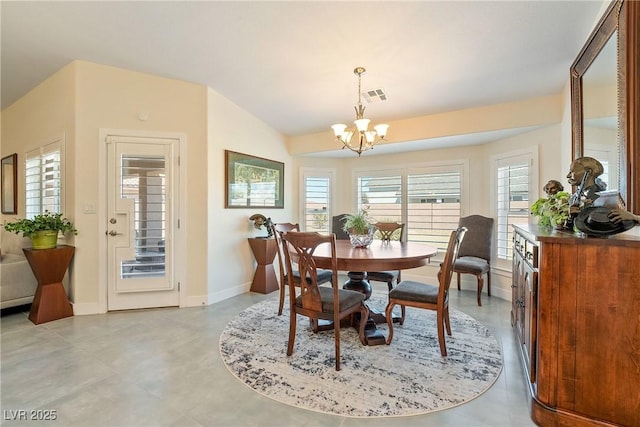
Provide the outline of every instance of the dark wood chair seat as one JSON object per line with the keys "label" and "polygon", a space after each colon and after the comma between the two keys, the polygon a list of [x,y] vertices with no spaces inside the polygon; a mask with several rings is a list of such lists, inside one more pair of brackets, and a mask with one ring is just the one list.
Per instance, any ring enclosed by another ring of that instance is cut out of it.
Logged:
{"label": "dark wood chair seat", "polygon": [[388,296],[389,300],[385,311],[389,332],[387,344],[391,344],[394,332],[392,311],[395,305],[401,305],[401,317],[399,321],[400,325],[404,324],[406,312],[405,307],[410,307],[433,310],[437,311],[437,325],[438,339],[442,357],[447,356],[444,332],[446,327],[447,334],[451,336],[451,330],[449,316],[449,289],[453,271],[453,264],[466,231],[465,227],[461,227],[451,233],[447,249],[438,274],[438,285],[434,285],[415,281],[402,281],[390,291]]}
{"label": "dark wood chair seat", "polygon": [[[341,359],[340,352],[340,333],[341,319],[349,320],[353,324],[353,315],[359,313],[361,319],[368,319],[369,311],[365,303],[365,295],[356,291],[339,289],[337,283],[338,274],[337,269],[336,240],[335,234],[327,235],[289,231],[281,235],[282,238],[287,271],[290,303],[290,326],[287,353],[288,357],[293,354],[297,322],[297,316],[301,315],[310,318],[312,324],[317,324],[320,319],[332,321],[334,333],[335,349],[335,369],[340,370]],[[331,246],[331,259],[332,287],[320,286],[318,280],[318,271],[313,255],[318,246],[327,243]],[[362,320],[359,324],[359,338],[362,344],[366,345],[364,330],[366,323]],[[300,277],[308,279],[295,282],[293,271],[295,263],[297,264]]]}
{"label": "dark wood chair seat", "polygon": [[[299,224],[295,223],[280,223],[278,224],[271,224],[272,232],[277,244],[277,255],[279,263],[280,277],[280,289],[278,315],[281,315],[283,310],[285,298],[285,291],[287,287],[288,279],[285,266],[285,258],[283,252],[282,233],[290,231],[299,231]],[[318,283],[321,284],[331,282],[332,278],[332,271],[319,269],[318,272]],[[300,275],[297,269],[294,269],[293,276],[295,283],[300,283]]]}
{"label": "dark wood chair seat", "polygon": [[487,279],[487,295],[491,297],[491,262],[494,219],[478,215],[472,215],[461,218],[459,222],[459,227],[465,227],[468,231],[460,248],[458,256],[455,261],[453,270],[457,273],[457,286],[460,291],[460,286],[461,274],[472,274],[476,276],[477,286],[477,302],[480,307],[482,304],[482,290],[484,286],[484,276],[486,273]]}
{"label": "dark wood chair seat", "polygon": [[[373,226],[375,226],[382,242],[388,242],[391,240],[396,240],[403,241],[405,225],[406,224],[394,222],[378,222]],[[401,270],[393,270],[391,271],[387,270],[385,271],[379,271],[367,272],[367,280],[387,283],[389,291],[393,288],[394,281],[397,285],[401,280]]]}

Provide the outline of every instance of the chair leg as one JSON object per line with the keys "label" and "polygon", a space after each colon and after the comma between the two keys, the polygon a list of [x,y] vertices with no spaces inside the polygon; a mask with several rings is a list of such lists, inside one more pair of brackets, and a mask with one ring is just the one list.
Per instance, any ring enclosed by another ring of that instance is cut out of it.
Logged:
{"label": "chair leg", "polygon": [[[366,321],[369,317],[369,310],[365,303],[363,304],[360,311],[359,333],[359,337],[361,342],[363,345],[368,345],[367,340],[365,334]],[[363,322],[362,319],[366,319]]]}
{"label": "chair leg", "polygon": [[459,290],[461,289],[460,284],[461,279],[461,275],[458,271],[457,276],[457,289]]}
{"label": "chair leg", "polygon": [[478,306],[482,306],[481,299],[482,295],[482,291],[484,283],[484,281],[482,275],[478,275],[480,276],[477,276],[477,289],[478,287],[477,296],[477,300]]}
{"label": "chair leg", "polygon": [[287,352],[287,356],[291,356],[293,352],[296,330],[297,315],[293,309],[290,314],[290,326],[288,343]]}
{"label": "chair leg", "polygon": [[446,348],[444,332],[444,325],[443,310],[437,310],[437,324],[438,338],[441,354],[443,357],[447,356],[447,352]]}
{"label": "chair leg", "polygon": [[335,365],[335,370],[338,371],[341,369],[340,363],[341,359],[340,352],[340,321],[338,320],[336,321],[334,316],[334,332],[335,352],[335,356],[336,360]]}
{"label": "chair leg", "polygon": [[450,337],[452,334],[450,325],[449,310],[448,305],[443,309],[444,311],[444,320],[447,333]]}
{"label": "chair leg", "polygon": [[392,302],[389,302],[385,310],[385,315],[387,322],[389,330],[389,335],[386,342],[387,345],[390,345],[391,342],[393,337],[393,325],[392,312],[393,308],[396,304]]}
{"label": "chair leg", "polygon": [[487,273],[487,290],[488,296],[491,296],[491,273],[490,269]]}
{"label": "chair leg", "polygon": [[283,308],[284,304],[285,296],[285,286],[286,285],[282,284],[280,286],[279,304],[278,315],[282,315]]}

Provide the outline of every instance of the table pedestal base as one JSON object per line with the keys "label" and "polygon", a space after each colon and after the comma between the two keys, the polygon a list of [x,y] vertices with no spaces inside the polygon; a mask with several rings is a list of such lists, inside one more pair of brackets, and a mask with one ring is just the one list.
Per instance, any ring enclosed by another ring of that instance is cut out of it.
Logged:
{"label": "table pedestal base", "polygon": [[[369,312],[369,317],[365,326],[365,337],[367,344],[371,346],[385,344],[386,342],[386,337],[378,330],[376,325],[382,323],[386,324],[386,318],[383,313],[371,308],[368,304]],[[367,279],[367,272],[355,272],[349,271],[347,274],[349,278],[343,285],[343,289],[351,290],[360,292],[365,295],[365,300],[369,299],[372,293],[372,288],[370,283]],[[358,330],[360,322],[360,315],[355,315],[354,327]]]}

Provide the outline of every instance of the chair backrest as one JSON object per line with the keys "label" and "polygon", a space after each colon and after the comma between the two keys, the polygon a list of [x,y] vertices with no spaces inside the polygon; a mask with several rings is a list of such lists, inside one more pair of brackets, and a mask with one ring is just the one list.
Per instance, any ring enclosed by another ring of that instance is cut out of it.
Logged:
{"label": "chair backrest", "polygon": [[[331,248],[333,281],[331,283],[338,283],[337,277],[336,238],[334,234],[326,235],[322,235],[316,232],[297,232],[291,231],[282,234],[282,238],[287,250],[284,251],[288,275],[290,300],[292,308],[295,304],[296,294],[296,285],[299,286],[302,304],[303,308],[320,312],[322,311],[322,303],[320,295],[317,271],[318,269],[313,258],[314,252],[318,246],[324,243],[329,243]],[[298,270],[301,280],[296,284],[293,277],[293,263],[297,263]],[[334,296],[334,301],[338,302],[338,288],[332,285]]]}
{"label": "chair backrest", "polygon": [[453,274],[454,261],[458,257],[460,248],[465,238],[465,236],[468,231],[465,227],[460,227],[452,232],[451,233],[450,237],[444,258],[438,273],[439,289],[439,294],[438,298],[444,298],[448,293]]}
{"label": "chair backrest", "polygon": [[464,227],[468,230],[459,250],[458,257],[469,256],[478,257],[491,262],[493,229],[494,225],[494,219],[478,215],[471,215],[469,216],[460,218],[459,223],[459,227]]}
{"label": "chair backrest", "polygon": [[333,216],[332,221],[332,231],[336,236],[336,240],[349,240],[350,238],[348,234],[343,229],[344,224],[347,216],[347,214],[341,214],[339,215]]}
{"label": "chair backrest", "polygon": [[[396,240],[391,238],[397,235],[397,240],[402,241],[403,241],[404,235],[405,224],[396,222],[378,222],[373,225],[377,228],[381,240],[387,242],[391,240]],[[399,230],[399,233],[396,231]]]}
{"label": "chair backrest", "polygon": [[284,223],[276,224],[272,223],[271,226],[273,236],[276,241],[277,247],[277,254],[279,266],[280,274],[280,286],[287,286],[287,283],[284,283],[285,277],[285,259],[284,255],[283,248],[282,234],[286,232],[293,231],[299,231],[300,229],[299,224],[289,223]]}

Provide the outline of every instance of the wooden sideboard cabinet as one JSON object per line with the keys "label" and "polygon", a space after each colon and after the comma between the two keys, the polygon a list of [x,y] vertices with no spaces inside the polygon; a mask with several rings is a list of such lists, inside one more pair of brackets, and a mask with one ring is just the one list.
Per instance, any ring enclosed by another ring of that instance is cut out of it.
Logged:
{"label": "wooden sideboard cabinet", "polygon": [[603,238],[588,237],[532,226],[514,226],[512,304],[511,320],[522,358],[523,366],[531,394],[531,417],[537,424],[545,426],[586,426],[607,425],[640,426],[640,225],[629,232]]}

